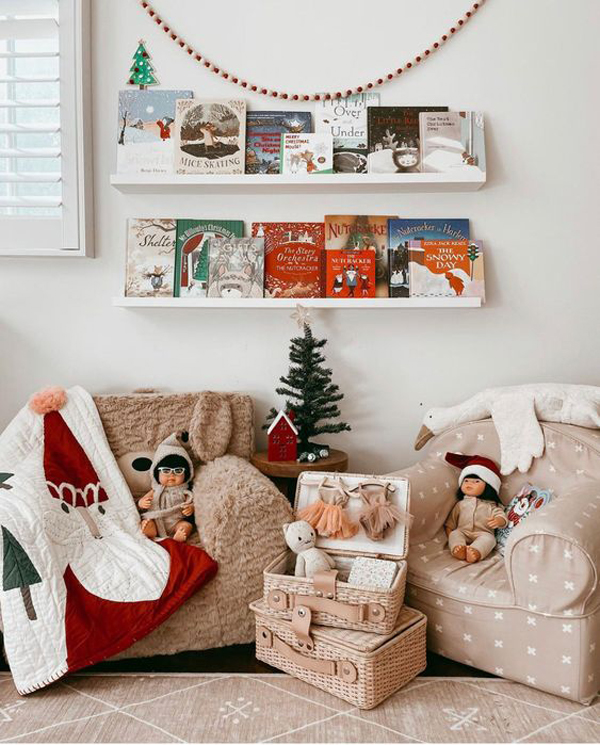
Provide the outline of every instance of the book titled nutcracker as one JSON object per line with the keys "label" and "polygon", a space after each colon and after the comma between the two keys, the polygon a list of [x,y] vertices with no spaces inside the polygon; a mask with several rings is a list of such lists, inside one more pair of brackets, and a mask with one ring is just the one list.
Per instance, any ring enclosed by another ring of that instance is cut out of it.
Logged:
{"label": "book titled nutcracker", "polygon": [[419,115],[423,112],[447,111],[447,107],[375,107],[369,106],[367,110],[368,126],[368,169],[370,173],[411,173],[420,172],[420,142]]}
{"label": "book titled nutcracker", "polygon": [[313,175],[333,173],[333,139],[331,133],[309,133],[303,134],[287,133],[281,135],[281,150],[280,155],[281,173],[293,175]]}
{"label": "book titled nutcracker", "polygon": [[375,298],[376,258],[373,250],[336,250],[332,249],[324,251],[325,273],[325,283],[326,297],[337,298]]}
{"label": "book titled nutcracker", "polygon": [[372,250],[375,254],[376,264],[376,280],[375,297],[389,297],[388,282],[388,223],[394,216],[337,215],[326,215],[325,220],[325,248],[338,250],[347,249]]}
{"label": "book titled nutcracker", "polygon": [[264,238],[265,244],[265,274],[264,283],[265,297],[299,298],[322,297],[322,255],[324,248],[324,227],[322,223],[279,222],[273,223],[252,223],[252,236]]}
{"label": "book titled nutcracker", "polygon": [[173,172],[173,134],[176,111],[176,103],[178,99],[191,99],[194,93],[189,90],[128,90],[119,91],[118,106],[117,150],[117,173],[138,173],[153,174]]}
{"label": "book titled nutcracker", "polygon": [[208,242],[210,238],[217,237],[224,238],[243,237],[244,221],[236,220],[232,221],[191,219],[178,219],[177,224],[176,257],[175,262],[175,285],[174,296],[179,297],[207,297],[208,269],[209,260],[208,251]]}
{"label": "book titled nutcracker", "polygon": [[367,154],[368,150],[367,127],[367,106],[379,106],[380,98],[379,93],[369,92],[349,96],[341,99],[322,100],[317,103],[315,113],[315,131],[332,133],[333,141],[333,167],[335,173],[365,173],[367,169]]}
{"label": "book titled nutcracker", "polygon": [[312,126],[312,116],[311,112],[275,111],[256,111],[247,113],[246,122],[246,144],[245,169],[247,174],[256,174],[260,173],[275,174],[280,173],[281,134],[286,133],[310,133]]}
{"label": "book titled nutcracker", "polygon": [[245,100],[206,101],[194,99],[177,101],[175,128],[175,171],[180,174],[244,174],[246,107]]}
{"label": "book titled nutcracker", "polygon": [[263,298],[264,262],[264,238],[239,238],[209,238],[209,264],[208,297],[217,298]]}
{"label": "book titled nutcracker", "polygon": [[480,112],[464,111],[460,112],[424,112],[420,114],[420,132],[422,167],[423,172],[478,171],[485,175],[486,168],[484,134],[484,117]]}
{"label": "book titled nutcracker", "polygon": [[130,297],[172,297],[175,259],[176,221],[172,219],[128,219],[125,296]]}
{"label": "book titled nutcracker", "polygon": [[483,243],[464,240],[453,241],[410,241],[408,248],[410,283],[410,297],[479,297],[485,300],[483,249]]}

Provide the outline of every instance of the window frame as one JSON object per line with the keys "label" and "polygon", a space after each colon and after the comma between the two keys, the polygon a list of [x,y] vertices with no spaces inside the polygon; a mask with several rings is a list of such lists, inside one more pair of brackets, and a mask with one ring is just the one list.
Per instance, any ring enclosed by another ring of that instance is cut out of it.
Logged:
{"label": "window frame", "polygon": [[[59,51],[62,202],[62,217],[53,219],[53,224],[58,223],[57,247],[39,248],[34,245],[52,218],[25,216],[0,216],[0,229],[15,245],[9,248],[0,248],[0,257],[94,257],[92,142],[91,110],[91,0],[59,0]],[[27,244],[19,248],[18,242]]]}

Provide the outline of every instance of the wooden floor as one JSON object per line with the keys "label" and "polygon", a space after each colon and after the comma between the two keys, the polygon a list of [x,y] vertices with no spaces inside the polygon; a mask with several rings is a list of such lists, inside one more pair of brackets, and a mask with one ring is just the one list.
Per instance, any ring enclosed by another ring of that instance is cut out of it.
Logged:
{"label": "wooden floor", "polygon": [[[254,645],[250,644],[210,650],[183,652],[175,655],[104,662],[86,669],[86,672],[143,673],[218,673],[272,673],[280,672],[257,660],[254,655]],[[428,652],[428,666],[421,676],[450,677],[495,677],[479,670],[447,659]]]}

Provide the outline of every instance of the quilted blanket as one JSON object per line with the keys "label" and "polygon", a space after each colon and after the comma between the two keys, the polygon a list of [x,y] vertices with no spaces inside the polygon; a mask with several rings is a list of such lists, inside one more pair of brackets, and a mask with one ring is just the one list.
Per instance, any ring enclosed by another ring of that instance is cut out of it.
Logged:
{"label": "quilted blanket", "polygon": [[86,391],[78,386],[66,391],[66,402],[41,414],[25,406],[0,436],[0,526],[2,549],[0,604],[4,629],[5,650],[17,688],[22,695],[45,686],[63,675],[116,654],[153,630],[216,573],[218,565],[201,549],[168,539],[156,543],[142,536],[138,514],[128,488],[109,447],[94,402]]}

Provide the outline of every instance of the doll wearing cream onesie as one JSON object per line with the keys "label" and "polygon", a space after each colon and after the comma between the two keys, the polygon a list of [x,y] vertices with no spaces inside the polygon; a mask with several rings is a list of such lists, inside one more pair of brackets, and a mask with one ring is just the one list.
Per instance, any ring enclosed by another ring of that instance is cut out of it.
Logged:
{"label": "doll wearing cream onesie", "polygon": [[489,459],[479,456],[469,456],[447,453],[445,458],[447,462],[462,469],[459,478],[459,490],[457,494],[458,501],[450,513],[445,523],[445,527],[450,551],[455,558],[472,563],[478,562],[490,554],[496,544],[495,529],[507,526],[508,521],[499,502],[498,493],[501,481],[497,465]]}

